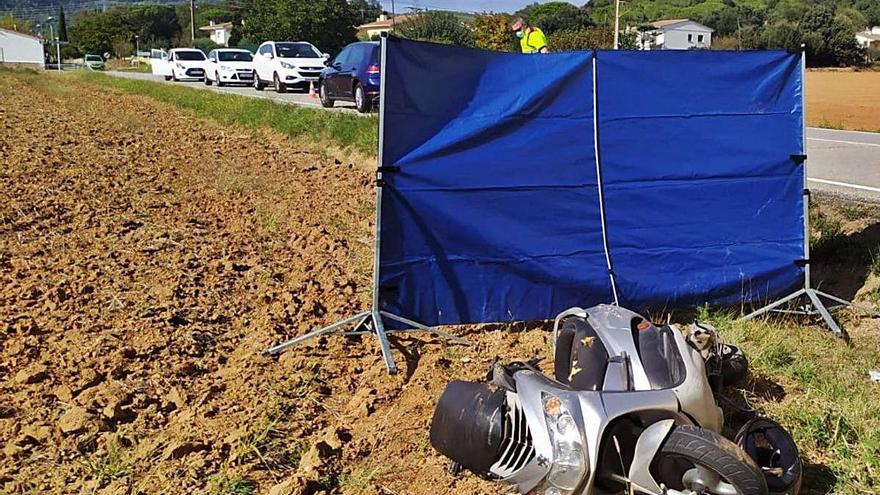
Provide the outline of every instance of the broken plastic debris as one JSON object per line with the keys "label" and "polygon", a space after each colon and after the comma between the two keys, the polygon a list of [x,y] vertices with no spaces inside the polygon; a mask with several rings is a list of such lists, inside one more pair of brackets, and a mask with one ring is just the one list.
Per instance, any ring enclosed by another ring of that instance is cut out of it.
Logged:
{"label": "broken plastic debris", "polygon": [[869,375],[872,381],[877,382],[875,383],[880,383],[880,370],[874,369],[873,369],[869,371]]}

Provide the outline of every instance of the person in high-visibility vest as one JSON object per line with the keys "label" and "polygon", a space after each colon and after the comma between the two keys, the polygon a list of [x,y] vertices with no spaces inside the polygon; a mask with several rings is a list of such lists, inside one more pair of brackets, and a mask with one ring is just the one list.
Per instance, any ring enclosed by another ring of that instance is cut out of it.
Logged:
{"label": "person in high-visibility vest", "polygon": [[541,29],[531,26],[520,17],[515,17],[511,23],[512,30],[520,41],[522,53],[549,53],[546,37]]}

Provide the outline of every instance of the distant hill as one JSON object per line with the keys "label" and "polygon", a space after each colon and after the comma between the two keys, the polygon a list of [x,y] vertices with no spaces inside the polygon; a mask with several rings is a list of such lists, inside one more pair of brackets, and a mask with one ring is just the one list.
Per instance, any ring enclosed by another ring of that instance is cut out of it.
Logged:
{"label": "distant hill", "polygon": [[[83,10],[105,10],[117,5],[152,4],[173,4],[178,3],[182,0],[155,0],[149,1],[137,0],[17,0],[0,0],[0,15],[11,13],[18,19],[30,20],[35,23],[45,21],[46,17],[58,15],[59,4],[63,6],[67,16],[70,20],[76,11]],[[198,3],[205,3],[203,0]]]}

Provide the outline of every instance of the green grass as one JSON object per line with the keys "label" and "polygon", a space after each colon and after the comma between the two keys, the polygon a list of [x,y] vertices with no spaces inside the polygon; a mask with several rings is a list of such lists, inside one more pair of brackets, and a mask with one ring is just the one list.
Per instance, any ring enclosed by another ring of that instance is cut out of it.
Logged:
{"label": "green grass", "polygon": [[842,121],[835,121],[833,122],[823,118],[818,124],[819,129],[820,128],[838,130],[842,130],[845,128]]}
{"label": "green grass", "polygon": [[868,270],[871,275],[880,276],[880,248],[876,248],[869,251],[870,261]]}
{"label": "green grass", "polygon": [[97,481],[98,485],[102,486],[114,480],[122,478],[128,475],[131,471],[131,460],[127,452],[118,441],[118,437],[114,436],[108,442],[105,450],[91,455],[81,460],[80,462],[89,477]]}
{"label": "green grass", "polygon": [[351,471],[350,473],[345,473],[340,475],[337,480],[337,485],[343,495],[360,495],[368,491],[380,473],[380,468],[360,468]]}
{"label": "green grass", "polygon": [[239,475],[228,472],[224,470],[209,479],[209,495],[251,495],[255,493],[255,490],[251,483]]}
{"label": "green grass", "polygon": [[811,242],[810,250],[818,257],[829,257],[838,255],[845,251],[849,240],[844,231],[842,223],[837,219],[827,214],[817,207],[811,207],[810,212],[811,235],[810,244]]}
{"label": "green grass", "polygon": [[713,312],[703,307],[699,315],[702,320],[715,324],[725,338],[741,346],[749,359],[752,376],[751,384],[733,393],[741,395],[744,401],[763,415],[778,421],[792,433],[805,459],[805,480],[803,494],[863,494],[880,492],[880,386],[868,380],[868,370],[880,364],[880,340],[868,335],[860,335],[855,346],[849,346],[843,341],[832,336],[820,326],[805,326],[796,321],[784,319],[737,321],[734,314],[727,312]]}
{"label": "green grass", "polygon": [[363,117],[345,113],[280,104],[272,101],[220,93],[150,81],[120,78],[93,72],[84,72],[70,76],[87,83],[98,84],[129,93],[143,95],[179,108],[193,111],[199,115],[210,118],[222,124],[233,124],[251,128],[269,128],[289,136],[314,140],[329,140],[341,148],[354,150],[370,156],[375,155],[377,147],[377,118],[373,116]]}

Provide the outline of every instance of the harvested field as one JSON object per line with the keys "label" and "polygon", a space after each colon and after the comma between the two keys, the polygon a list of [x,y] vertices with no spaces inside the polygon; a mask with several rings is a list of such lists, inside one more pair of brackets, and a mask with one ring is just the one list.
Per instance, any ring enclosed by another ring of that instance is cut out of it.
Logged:
{"label": "harvested field", "polygon": [[880,132],[880,71],[867,71],[863,72],[826,70],[812,70],[807,72],[807,115],[808,125],[816,127]]}
{"label": "harvested field", "polygon": [[[271,359],[258,355],[268,345],[363,309],[369,300],[373,201],[371,159],[267,131],[224,126],[142,96],[113,91],[82,79],[0,71],[0,398],[0,492],[4,494],[68,493],[133,494],[445,494],[501,493],[500,488],[467,473],[454,480],[447,472],[448,463],[428,445],[428,427],[435,400],[449,379],[480,379],[492,361],[548,357],[548,326],[516,324],[454,329],[475,343],[470,347],[450,346],[427,337],[391,338],[400,374],[387,376],[373,338],[323,339]],[[880,490],[880,388],[866,380],[866,369],[880,365],[880,339],[875,321],[852,318],[853,348],[812,326],[802,327],[790,321],[735,323],[725,313],[703,313],[741,343],[752,359],[756,374],[744,388],[730,391],[730,401],[766,412],[792,429],[807,459],[807,494],[871,494]],[[828,276],[847,274],[846,283],[834,287],[871,304],[880,296],[878,274],[869,266],[866,249],[877,245],[880,220],[875,205],[828,202],[822,234],[827,252],[860,254],[835,260]],[[729,419],[734,426],[743,419],[733,413]]]}

